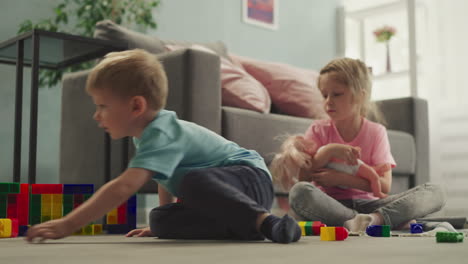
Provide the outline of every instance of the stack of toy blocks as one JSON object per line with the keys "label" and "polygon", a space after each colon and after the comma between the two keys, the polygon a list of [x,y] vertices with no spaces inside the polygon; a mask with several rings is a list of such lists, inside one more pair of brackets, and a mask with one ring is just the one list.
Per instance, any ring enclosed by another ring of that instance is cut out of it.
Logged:
{"label": "stack of toy blocks", "polygon": [[106,224],[105,228],[108,234],[121,234],[126,233],[136,228],[136,210],[137,206],[136,201],[137,203],[136,195],[134,195],[126,202],[125,202],[118,207],[109,212],[106,216]]}
{"label": "stack of toy blocks", "polygon": [[304,236],[316,236],[320,235],[320,228],[322,227],[326,227],[326,225],[319,221],[299,221],[298,223],[301,229],[301,235]]}
{"label": "stack of toy blocks", "polygon": [[366,234],[370,236],[377,237],[390,237],[391,235],[390,225],[371,225],[366,228]]}
{"label": "stack of toy blocks", "polygon": [[1,222],[0,227],[0,237],[14,237],[23,232],[27,229],[29,208],[29,199],[28,197],[29,193],[28,184],[10,183],[0,183],[0,218]]}
{"label": "stack of toy blocks", "polygon": [[[29,225],[38,224],[49,220],[58,219],[66,215],[85,201],[94,194],[94,186],[91,184],[30,184],[8,183],[0,183],[0,221],[0,237],[10,237],[25,234]],[[136,194],[126,202],[109,213],[106,217],[107,222],[106,226],[108,233],[117,234],[125,233],[136,228]],[[103,229],[103,225],[91,223],[77,231],[75,234],[92,235],[102,233]]]}
{"label": "stack of toy blocks", "polygon": [[348,231],[346,228],[342,227],[327,227],[325,226],[320,228],[320,239],[323,241],[341,241],[345,240],[348,236]]}

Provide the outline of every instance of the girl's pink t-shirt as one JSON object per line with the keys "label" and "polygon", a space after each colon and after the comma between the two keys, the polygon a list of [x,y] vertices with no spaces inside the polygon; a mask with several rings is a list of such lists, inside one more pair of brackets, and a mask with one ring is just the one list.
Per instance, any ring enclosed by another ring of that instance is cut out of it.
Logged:
{"label": "girl's pink t-shirt", "polygon": [[[342,138],[333,122],[329,119],[325,120],[317,120],[308,128],[305,134],[306,139],[314,141],[317,145],[317,149],[322,146],[332,143],[336,143],[361,147],[361,160],[370,166],[374,166],[382,164],[390,164],[392,168],[396,166],[395,161],[390,151],[390,146],[387,135],[386,128],[380,124],[368,120],[363,118],[362,126],[356,137],[351,142],[345,142]],[[356,199],[377,199],[372,193],[356,189],[335,187],[319,187],[326,193],[337,200]]]}

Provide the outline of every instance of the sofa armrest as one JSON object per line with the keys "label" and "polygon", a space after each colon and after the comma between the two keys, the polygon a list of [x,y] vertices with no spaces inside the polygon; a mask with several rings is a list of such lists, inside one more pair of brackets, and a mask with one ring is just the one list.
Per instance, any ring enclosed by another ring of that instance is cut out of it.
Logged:
{"label": "sofa armrest", "polygon": [[427,101],[425,99],[410,97],[406,97],[404,98],[393,99],[378,101],[377,103],[384,115],[387,122],[387,129],[401,131],[411,134],[414,137],[416,149],[416,161],[415,176],[412,183],[411,181],[409,186],[419,185],[427,182],[430,180],[429,169],[429,132],[428,109]]}
{"label": "sofa armrest", "polygon": [[[104,132],[98,128],[92,117],[95,107],[90,97],[86,94],[85,89],[86,82],[89,70],[65,75],[63,79],[60,151],[60,183],[83,183],[94,184],[97,189],[105,183],[104,166]],[[185,49],[157,55],[163,64],[168,77],[169,91],[166,109],[175,111],[181,119],[194,122],[206,127],[219,134],[221,130],[221,105],[220,60],[217,55],[195,50]],[[118,176],[122,170],[123,156],[121,151],[123,142],[114,140],[111,144],[111,173],[112,177]],[[154,182],[142,188],[139,192],[157,192]],[[129,147],[131,154],[134,148]]]}
{"label": "sofa armrest", "polygon": [[169,92],[167,102],[166,109],[176,111],[179,118],[185,120],[193,122],[205,127],[219,134],[221,133],[221,92],[220,69],[220,59],[218,55],[192,49],[184,49],[171,52],[164,53],[158,56],[163,64],[168,77],[169,87]]}

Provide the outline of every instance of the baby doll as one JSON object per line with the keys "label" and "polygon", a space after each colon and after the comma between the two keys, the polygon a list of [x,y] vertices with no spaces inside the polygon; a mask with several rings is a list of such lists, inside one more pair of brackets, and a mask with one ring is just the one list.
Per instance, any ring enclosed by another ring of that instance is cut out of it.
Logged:
{"label": "baby doll", "polygon": [[[298,180],[298,176],[301,169],[311,170],[316,169],[310,157],[321,151],[321,147],[316,151],[316,145],[313,141],[307,140],[301,135],[293,135],[286,139],[281,146],[280,153],[276,154],[270,166],[270,170],[273,176],[280,184],[284,189],[289,190]],[[388,196],[382,192],[379,177],[391,168],[388,164],[372,167],[359,160],[357,165],[350,165],[336,159],[331,159],[326,167],[353,175],[361,177],[368,180],[374,196],[381,198]]]}

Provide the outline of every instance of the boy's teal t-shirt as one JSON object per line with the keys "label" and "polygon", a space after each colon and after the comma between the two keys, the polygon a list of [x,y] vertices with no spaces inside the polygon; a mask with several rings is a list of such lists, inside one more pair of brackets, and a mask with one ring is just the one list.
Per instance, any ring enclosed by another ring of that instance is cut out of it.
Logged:
{"label": "boy's teal t-shirt", "polygon": [[128,166],[130,168],[143,168],[155,172],[153,179],[163,186],[168,191],[177,197],[178,186],[185,175],[190,171],[196,169],[237,165],[246,165],[256,167],[261,169],[271,176],[265,163],[262,157],[255,151],[242,148],[235,143],[230,141],[207,129],[194,123],[181,120],[178,119],[175,112],[166,110],[161,110],[156,117],[144,130],[140,139],[136,138],[133,139],[136,149],[135,155],[131,160]]}

